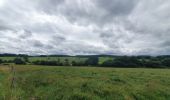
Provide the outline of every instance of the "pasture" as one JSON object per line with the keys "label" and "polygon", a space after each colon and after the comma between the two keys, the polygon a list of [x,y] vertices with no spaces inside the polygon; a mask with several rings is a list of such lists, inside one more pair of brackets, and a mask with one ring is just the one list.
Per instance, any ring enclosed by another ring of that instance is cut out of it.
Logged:
{"label": "pasture", "polygon": [[46,66],[24,65],[13,65],[14,67],[12,71],[10,66],[0,65],[0,100],[170,100],[170,69],[160,69],[138,68],[107,68],[85,67],[69,67],[65,66],[60,67],[52,66]]}

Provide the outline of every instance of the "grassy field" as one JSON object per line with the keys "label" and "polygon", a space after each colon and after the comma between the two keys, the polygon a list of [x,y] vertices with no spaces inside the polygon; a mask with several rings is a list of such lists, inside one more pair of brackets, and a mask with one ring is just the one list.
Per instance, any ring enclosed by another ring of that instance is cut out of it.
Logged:
{"label": "grassy field", "polygon": [[0,59],[5,60],[13,60],[17,57],[0,57]]}
{"label": "grassy field", "polygon": [[11,71],[11,68],[7,66],[0,66],[0,100],[170,100],[170,69],[155,69],[133,68],[107,68],[85,67],[54,67],[46,66],[23,65],[17,66],[14,66],[14,70]]}

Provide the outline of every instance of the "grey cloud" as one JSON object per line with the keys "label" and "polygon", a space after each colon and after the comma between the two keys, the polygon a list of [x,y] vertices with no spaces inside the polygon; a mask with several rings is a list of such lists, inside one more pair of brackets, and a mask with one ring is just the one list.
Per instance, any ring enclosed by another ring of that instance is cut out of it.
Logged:
{"label": "grey cloud", "polygon": [[[134,9],[138,2],[135,0],[97,0],[92,1],[86,0],[76,0],[72,1],[66,0],[56,0],[55,2],[51,0],[47,2],[46,0],[43,0],[43,2],[40,2],[40,6],[44,5],[43,6],[42,12],[43,11],[48,14],[55,15],[62,15],[66,17],[70,21],[74,23],[78,23],[80,24],[87,25],[92,22],[94,23],[92,24],[106,24],[113,20],[116,17],[123,17],[131,13],[132,10]],[[48,8],[50,9],[47,9]]]}
{"label": "grey cloud", "polygon": [[34,41],[30,41],[32,42],[34,47],[40,48],[44,46],[45,45],[41,42],[37,40],[32,40]]}
{"label": "grey cloud", "polygon": [[47,44],[46,46],[45,44],[45,48],[48,49],[55,49],[53,45],[51,45]]}
{"label": "grey cloud", "polygon": [[[5,25],[0,25],[0,31],[5,30],[10,30],[10,27],[9,27]],[[1,22],[1,24],[2,24],[2,23]]]}
{"label": "grey cloud", "polygon": [[55,28],[56,28],[53,24],[49,23],[43,23],[39,24],[41,23],[37,23],[32,26],[26,26],[27,29],[31,30],[36,33],[42,33],[40,34],[45,33],[50,33],[48,34],[52,33],[52,34],[56,32]]}
{"label": "grey cloud", "polygon": [[130,13],[131,13],[131,12],[137,4],[139,1],[135,0],[96,0],[97,4],[99,7],[100,9],[100,7],[104,9],[108,14],[107,15],[117,16],[126,15]]}
{"label": "grey cloud", "polygon": [[66,38],[61,36],[53,36],[53,40],[58,42],[62,42],[66,40]]}
{"label": "grey cloud", "polygon": [[169,17],[170,1],[166,0],[155,0],[157,1],[149,0],[33,0],[35,1],[27,0],[12,0],[14,1],[7,0],[3,0],[5,3],[0,5],[0,53],[16,53],[39,54],[105,54],[122,54],[133,55],[150,54],[152,55],[169,54],[170,46],[169,40],[170,38],[170,19]]}
{"label": "grey cloud", "polygon": [[160,43],[160,47],[166,47],[170,48],[170,40],[165,40],[167,41],[164,41]]}
{"label": "grey cloud", "polygon": [[37,6],[36,4],[37,9],[47,12],[53,15],[55,13],[56,13],[58,6],[60,6],[63,2],[64,4],[65,0],[37,0]]}
{"label": "grey cloud", "polygon": [[32,35],[31,31],[25,30],[24,29],[24,33],[19,36],[19,38],[24,39],[26,39],[32,37]]}

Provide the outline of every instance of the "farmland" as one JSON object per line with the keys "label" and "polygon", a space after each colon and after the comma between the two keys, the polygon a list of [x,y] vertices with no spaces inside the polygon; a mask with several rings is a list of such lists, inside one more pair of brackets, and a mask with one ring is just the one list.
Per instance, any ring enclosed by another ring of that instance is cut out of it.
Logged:
{"label": "farmland", "polygon": [[[120,100],[170,100],[170,69],[161,69],[139,68],[107,68],[87,67],[55,66],[49,66],[27,65],[0,65],[0,99],[5,100],[19,100],[17,99],[24,100],[113,100],[111,99]],[[13,66],[13,70],[11,70],[11,66]]]}

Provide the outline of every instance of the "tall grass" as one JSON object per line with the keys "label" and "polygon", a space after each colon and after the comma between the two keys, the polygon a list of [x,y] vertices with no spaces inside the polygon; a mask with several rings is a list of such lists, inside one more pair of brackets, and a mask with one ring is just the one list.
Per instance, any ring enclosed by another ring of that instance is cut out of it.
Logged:
{"label": "tall grass", "polygon": [[[139,69],[132,68],[98,68],[92,67],[94,68],[86,67],[60,67],[40,66],[26,65],[24,66],[15,66],[15,70],[16,70],[14,86],[13,88],[10,88],[11,79],[13,74],[10,73],[9,68],[4,71],[0,70],[0,95],[2,100],[5,98],[5,100],[63,100],[170,100],[170,69],[146,69],[138,68]],[[7,67],[5,66],[1,66],[0,69]]]}

